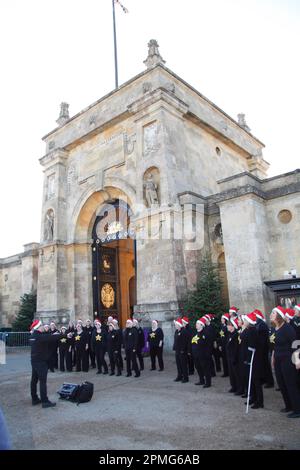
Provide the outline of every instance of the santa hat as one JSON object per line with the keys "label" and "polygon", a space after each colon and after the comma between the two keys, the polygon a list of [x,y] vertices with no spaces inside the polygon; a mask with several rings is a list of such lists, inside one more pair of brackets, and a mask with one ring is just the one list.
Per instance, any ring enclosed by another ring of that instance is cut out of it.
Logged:
{"label": "santa hat", "polygon": [[275,307],[272,311],[272,313],[276,313],[280,315],[281,317],[281,318],[285,319],[285,308],[281,307],[282,306],[279,306]]}
{"label": "santa hat", "polygon": [[238,323],[238,319],[236,318],[232,318],[231,317],[230,322],[235,329],[237,330],[239,327]]}
{"label": "santa hat", "polygon": [[294,306],[294,309],[299,311],[300,313],[300,304],[298,304]]}
{"label": "santa hat", "polygon": [[211,321],[211,319],[209,315],[207,314],[202,317],[202,318],[206,320],[207,321]]}
{"label": "santa hat", "polygon": [[252,312],[256,314],[256,318],[257,317],[262,320],[265,321],[266,321],[265,318],[264,314],[260,311],[260,310],[256,309]]}
{"label": "santa hat", "polygon": [[230,314],[228,313],[224,314],[223,314],[221,318],[224,319],[226,320],[224,321],[229,321],[230,319]]}
{"label": "santa hat", "polygon": [[133,324],[133,321],[131,319],[127,319],[126,323],[130,323]]}
{"label": "santa hat", "polygon": [[229,313],[233,314],[237,314],[237,313],[239,309],[237,307],[234,306],[230,307],[229,312]]}
{"label": "santa hat", "polygon": [[209,320],[209,316],[208,318],[206,315],[200,318],[200,320],[204,322],[204,323],[206,327],[207,321]]}
{"label": "santa hat", "polygon": [[189,320],[185,315],[182,319],[182,322],[184,326],[188,324],[189,324]]}
{"label": "santa hat", "polygon": [[179,318],[175,320],[174,321],[175,327],[176,325],[181,327],[181,328],[183,327],[183,323],[181,318]]}
{"label": "santa hat", "polygon": [[42,325],[42,322],[39,320],[34,320],[31,325],[30,327],[30,331],[39,329]]}
{"label": "santa hat", "polygon": [[255,325],[257,321],[255,312],[251,312],[253,313],[249,313],[244,316],[244,321],[246,321],[252,325]]}
{"label": "santa hat", "polygon": [[205,328],[206,324],[204,318],[203,317],[197,320],[197,322],[200,322]]}
{"label": "santa hat", "polygon": [[156,320],[152,320],[152,323],[156,323],[156,327],[158,325],[158,321]]}
{"label": "santa hat", "polygon": [[215,316],[214,314],[208,314],[205,316],[209,317],[210,320],[212,320],[216,317]]}
{"label": "santa hat", "polygon": [[294,318],[295,312],[293,309],[288,308],[286,309],[285,310],[285,316],[290,319],[290,320]]}
{"label": "santa hat", "polygon": [[134,318],[133,321],[134,324],[138,324],[138,320]]}

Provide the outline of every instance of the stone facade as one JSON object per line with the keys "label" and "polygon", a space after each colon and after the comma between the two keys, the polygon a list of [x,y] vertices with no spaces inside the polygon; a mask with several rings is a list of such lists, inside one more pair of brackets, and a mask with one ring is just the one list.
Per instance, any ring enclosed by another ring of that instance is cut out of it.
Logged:
{"label": "stone facade", "polygon": [[[224,288],[224,295],[246,312],[254,308],[269,309],[273,304],[274,298],[263,282],[283,275],[283,271],[293,266],[300,272],[299,239],[300,175],[299,171],[266,179],[268,166],[262,155],[264,145],[252,135],[241,113],[238,123],[167,68],[159,53],[157,42],[149,42],[149,52],[146,70],[70,119],[66,113],[57,122],[61,125],[44,137],[47,152],[40,160],[44,173],[44,185],[38,267],[38,316],[47,320],[54,318],[63,323],[79,317],[85,318],[94,316],[91,247],[94,222],[104,204],[118,199],[126,202],[132,211],[131,221],[136,235],[136,297],[135,314],[148,327],[152,318],[162,321],[169,348],[173,332],[172,320],[178,313],[179,302],[188,288],[193,288],[196,281],[197,266],[204,251],[210,252],[213,260],[219,264],[221,277],[229,282]],[[291,223],[282,223],[279,219],[289,218],[287,212],[279,216],[282,210],[292,212]],[[184,219],[184,235],[179,236]],[[150,230],[152,237],[144,237]]]}

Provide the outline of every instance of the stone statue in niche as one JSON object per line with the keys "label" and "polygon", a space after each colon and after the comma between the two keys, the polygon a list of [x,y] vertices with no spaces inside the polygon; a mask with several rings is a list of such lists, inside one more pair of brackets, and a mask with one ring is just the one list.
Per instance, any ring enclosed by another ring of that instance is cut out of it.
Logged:
{"label": "stone statue in niche", "polygon": [[216,243],[218,244],[222,244],[223,246],[223,234],[222,227],[221,223],[218,223],[215,227],[214,232],[216,239]]}
{"label": "stone statue in niche", "polygon": [[159,128],[156,122],[154,122],[144,128],[144,155],[146,156],[153,152],[159,150],[160,146],[158,139]]}
{"label": "stone statue in niche", "polygon": [[149,174],[146,179],[144,183],[145,192],[145,196],[147,204],[148,207],[159,204],[158,193],[158,185],[154,182],[152,174]]}
{"label": "stone statue in niche", "polygon": [[47,241],[53,241],[54,233],[54,212],[51,210],[47,212],[45,221],[45,225],[44,240]]}

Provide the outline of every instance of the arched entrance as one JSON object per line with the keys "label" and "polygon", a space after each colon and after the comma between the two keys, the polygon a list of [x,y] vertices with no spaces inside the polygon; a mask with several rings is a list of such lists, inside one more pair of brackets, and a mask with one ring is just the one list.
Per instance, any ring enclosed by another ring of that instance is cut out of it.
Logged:
{"label": "arched entrance", "polygon": [[92,232],[92,275],[94,318],[99,317],[103,322],[109,315],[117,317],[121,326],[125,326],[126,319],[132,316],[133,310],[132,302],[136,299],[136,255],[134,233],[130,231],[130,223],[131,211],[128,205],[123,201],[117,198],[117,200],[105,203],[96,218]]}

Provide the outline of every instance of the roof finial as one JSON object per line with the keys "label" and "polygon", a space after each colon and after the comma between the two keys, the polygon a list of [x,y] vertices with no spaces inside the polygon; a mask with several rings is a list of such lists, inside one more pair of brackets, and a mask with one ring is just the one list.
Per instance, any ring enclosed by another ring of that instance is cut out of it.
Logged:
{"label": "roof finial", "polygon": [[159,46],[158,42],[154,39],[151,39],[148,44],[148,56],[144,63],[147,67],[148,69],[155,66],[159,64],[165,64],[165,62],[161,56],[159,52]]}
{"label": "roof finial", "polygon": [[62,102],[60,105],[60,112],[59,117],[56,122],[57,122],[58,125],[61,126],[67,122],[70,118],[69,113],[69,104],[65,102]]}
{"label": "roof finial", "polygon": [[245,114],[241,113],[239,114],[238,115],[238,124],[248,132],[252,131],[251,130],[247,124],[245,118]]}

